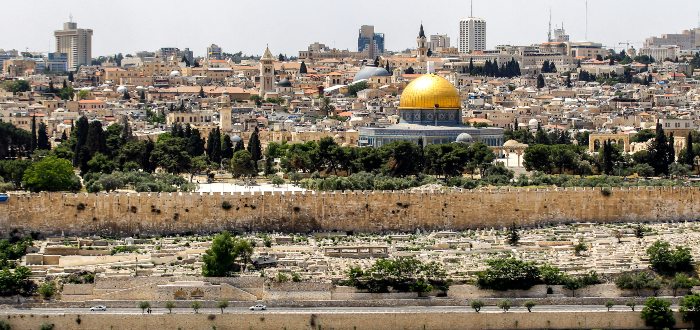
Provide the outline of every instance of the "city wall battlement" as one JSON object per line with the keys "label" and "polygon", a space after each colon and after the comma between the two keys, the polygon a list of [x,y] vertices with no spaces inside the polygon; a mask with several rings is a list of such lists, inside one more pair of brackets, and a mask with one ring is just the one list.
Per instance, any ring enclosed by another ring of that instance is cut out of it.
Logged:
{"label": "city wall battlement", "polygon": [[412,232],[416,230],[462,230],[478,228],[500,228],[512,225],[529,226],[577,222],[611,223],[616,222],[656,222],[691,221],[700,219],[700,189],[687,187],[635,187],[631,188],[566,188],[534,189],[516,188],[472,190],[426,191],[315,192],[197,193],[102,193],[96,194],[48,193],[11,195],[8,202],[0,204],[0,234],[7,235],[13,228],[26,232],[34,231],[46,234],[132,236],[138,234],[212,233],[224,230],[245,231],[307,232],[316,231],[395,232]]}

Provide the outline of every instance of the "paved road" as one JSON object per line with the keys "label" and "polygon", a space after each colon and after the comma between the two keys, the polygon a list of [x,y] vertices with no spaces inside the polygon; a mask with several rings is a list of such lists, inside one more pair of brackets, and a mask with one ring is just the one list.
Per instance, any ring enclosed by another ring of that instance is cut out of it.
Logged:
{"label": "paved road", "polygon": [[[282,314],[345,314],[368,313],[445,313],[450,312],[475,313],[472,308],[461,306],[408,306],[406,307],[313,307],[309,308],[271,307],[265,311],[252,311],[242,307],[233,307],[225,309],[224,313],[256,313],[263,314],[267,313]],[[110,309],[106,312],[90,312],[88,308],[6,308],[0,310],[0,315],[17,314],[51,315],[62,314],[143,314],[140,308],[118,308]],[[582,305],[545,305],[533,307],[533,312],[603,312],[608,310],[604,306]],[[494,306],[487,306],[482,309],[481,313],[502,313],[502,310]],[[190,308],[174,308],[171,313],[182,314],[192,314],[195,312]],[[220,309],[212,308],[201,308],[199,314],[217,314],[221,313]],[[167,314],[169,310],[162,308],[152,308],[152,314]],[[528,310],[523,307],[512,307],[509,312],[524,313]],[[628,306],[615,306],[610,311],[631,311]],[[644,306],[637,306],[636,310],[640,311]]]}

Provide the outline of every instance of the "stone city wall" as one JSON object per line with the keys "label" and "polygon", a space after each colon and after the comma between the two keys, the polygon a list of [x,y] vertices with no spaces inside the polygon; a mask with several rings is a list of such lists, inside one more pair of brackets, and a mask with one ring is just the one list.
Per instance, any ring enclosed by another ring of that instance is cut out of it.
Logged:
{"label": "stone city wall", "polygon": [[533,226],[557,223],[584,222],[608,223],[613,222],[651,222],[696,220],[700,218],[700,189],[683,187],[639,188],[623,188],[512,189],[438,192],[336,192],[213,194],[186,193],[142,194],[75,194],[53,193],[12,195],[7,203],[0,204],[0,233],[6,235],[14,228],[25,232],[34,231],[49,235],[106,235],[110,236],[159,235],[182,233],[210,233],[224,230],[247,231],[308,232],[315,231],[412,232],[416,230],[463,230],[471,228],[505,227],[514,223],[521,226]]}
{"label": "stone city wall", "polygon": [[[89,313],[78,315],[74,314],[36,315],[18,314],[3,316],[3,321],[9,323],[12,329],[38,329],[43,325],[53,324],[55,329],[69,330],[88,329],[110,329],[115,330],[130,329],[189,329],[193,330],[228,329],[334,329],[338,330],[365,329],[429,329],[433,330],[466,329],[647,329],[638,312],[535,312],[531,313],[515,312],[503,313],[445,312],[413,311],[406,313],[360,313],[326,312],[313,314],[301,312],[291,313],[276,313],[272,311],[258,313],[194,314],[160,314],[142,315]],[[682,323],[680,315],[676,313],[677,326],[688,327],[687,323]]]}

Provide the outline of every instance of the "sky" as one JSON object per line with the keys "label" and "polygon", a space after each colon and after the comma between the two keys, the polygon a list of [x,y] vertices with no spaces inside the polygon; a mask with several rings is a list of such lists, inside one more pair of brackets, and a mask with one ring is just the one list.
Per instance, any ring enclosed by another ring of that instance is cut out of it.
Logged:
{"label": "sky", "polygon": [[[245,0],[122,0],[116,1],[94,0],[15,0],[2,4],[3,17],[0,21],[0,48],[46,52],[55,50],[53,31],[60,28],[71,14],[80,27],[93,29],[93,57],[169,47],[190,48],[198,56],[203,56],[208,45],[216,43],[227,52],[260,55],[267,44],[274,54],[282,53],[292,56],[317,41],[336,48],[356,50],[358,29],[363,24],[375,26],[375,31],[385,33],[387,50],[400,50],[415,47],[419,26],[424,23],[426,34],[449,34],[453,46],[458,46],[458,20],[469,16],[470,4],[468,0]],[[588,40],[602,43],[610,48],[619,47],[618,43],[629,41],[638,48],[646,37],[668,33],[676,33],[699,25],[700,0],[588,0]],[[550,7],[553,27],[563,24],[573,41],[586,40],[585,0],[474,0],[474,16],[487,19],[487,47],[492,48],[499,44],[526,45],[546,41]]]}

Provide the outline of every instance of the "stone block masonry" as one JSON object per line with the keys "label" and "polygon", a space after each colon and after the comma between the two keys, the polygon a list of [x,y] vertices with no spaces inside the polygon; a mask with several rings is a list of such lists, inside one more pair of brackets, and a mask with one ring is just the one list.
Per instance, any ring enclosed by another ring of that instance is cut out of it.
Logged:
{"label": "stone block masonry", "polygon": [[0,204],[0,231],[4,235],[15,229],[25,232],[39,232],[46,235],[106,235],[111,236],[158,235],[219,232],[223,230],[238,231],[308,232],[315,231],[392,232],[413,232],[417,230],[462,230],[478,228],[503,228],[515,223],[518,227],[577,222],[611,223],[618,222],[657,222],[692,221],[700,218],[700,189],[687,187],[636,187],[628,188],[505,189],[439,192],[335,192],[212,194],[187,193],[139,194],[79,194],[51,193],[12,195],[7,203]]}

